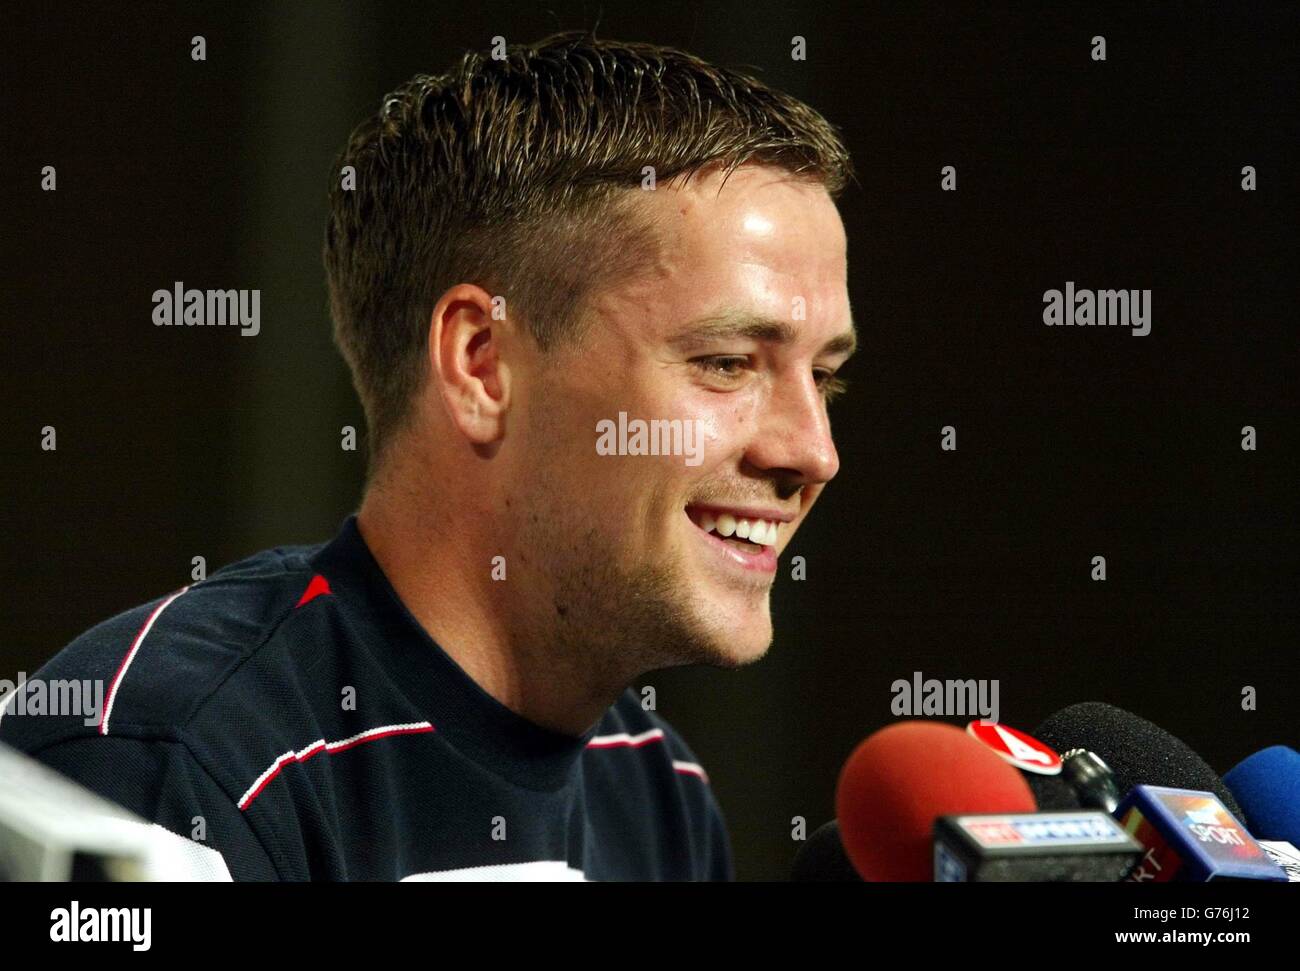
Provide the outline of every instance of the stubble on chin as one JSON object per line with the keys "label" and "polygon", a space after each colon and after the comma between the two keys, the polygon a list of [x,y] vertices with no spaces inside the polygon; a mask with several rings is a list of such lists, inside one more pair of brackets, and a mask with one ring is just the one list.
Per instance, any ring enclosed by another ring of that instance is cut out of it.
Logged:
{"label": "stubble on chin", "polygon": [[740,657],[728,646],[726,625],[713,625],[700,615],[688,575],[678,564],[626,563],[624,550],[596,529],[588,528],[563,547],[563,553],[553,561],[554,647],[571,657],[585,657],[589,671],[605,682],[625,685],[646,672],[684,665],[706,665],[727,669],[740,668],[765,654],[767,645],[753,657]]}

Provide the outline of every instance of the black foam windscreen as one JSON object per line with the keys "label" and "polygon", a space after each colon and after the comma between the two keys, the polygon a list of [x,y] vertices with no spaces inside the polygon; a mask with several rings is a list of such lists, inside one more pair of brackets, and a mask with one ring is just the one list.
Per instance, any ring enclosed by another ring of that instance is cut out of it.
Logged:
{"label": "black foam windscreen", "polygon": [[845,853],[841,840],[838,821],[832,820],[817,829],[808,839],[797,855],[793,864],[790,880],[794,882],[864,882]]}
{"label": "black foam windscreen", "polygon": [[1214,770],[1184,742],[1145,719],[1119,708],[1101,702],[1086,702],[1070,706],[1050,716],[1033,731],[1034,737],[1061,753],[1078,748],[1086,749],[1101,757],[1112,769],[1122,799],[1134,785],[1142,784],[1181,789],[1212,792],[1235,817],[1244,819],[1240,806]]}
{"label": "black foam windscreen", "polygon": [[1071,811],[1083,808],[1083,804],[1072,786],[1059,775],[1048,776],[1030,772],[1022,772],[1034,796],[1039,811]]}

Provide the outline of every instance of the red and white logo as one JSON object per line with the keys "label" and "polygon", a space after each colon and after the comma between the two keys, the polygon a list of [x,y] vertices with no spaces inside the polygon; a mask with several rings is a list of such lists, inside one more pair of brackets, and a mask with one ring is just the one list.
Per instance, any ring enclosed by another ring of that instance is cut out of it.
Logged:
{"label": "red and white logo", "polygon": [[966,727],[967,733],[994,751],[1006,761],[1023,770],[1044,775],[1056,775],[1061,772],[1062,762],[1058,754],[1044,744],[1026,733],[998,723],[986,724],[979,721],[970,721]]}

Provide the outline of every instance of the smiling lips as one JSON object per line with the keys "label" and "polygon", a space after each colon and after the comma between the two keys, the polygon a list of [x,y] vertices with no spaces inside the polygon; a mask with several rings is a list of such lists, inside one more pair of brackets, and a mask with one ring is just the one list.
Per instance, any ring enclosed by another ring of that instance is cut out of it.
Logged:
{"label": "smiling lips", "polygon": [[789,521],[790,517],[765,517],[742,510],[708,507],[687,506],[686,512],[691,521],[706,535],[710,543],[715,545],[734,562],[743,567],[764,572],[773,572],[776,566],[775,548],[778,540],[780,524]]}

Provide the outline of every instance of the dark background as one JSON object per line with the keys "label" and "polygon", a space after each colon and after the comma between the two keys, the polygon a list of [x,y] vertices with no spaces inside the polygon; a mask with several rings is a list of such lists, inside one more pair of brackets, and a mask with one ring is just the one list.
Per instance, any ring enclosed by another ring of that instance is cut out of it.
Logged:
{"label": "dark background", "polygon": [[[1101,699],[1148,717],[1186,740],[1221,771],[1268,743],[1297,744],[1298,539],[1297,143],[1300,18],[1295,4],[1151,5],[1119,15],[1074,5],[825,5],[817,3],[475,3],[29,5],[6,9],[4,35],[3,541],[0,678],[32,671],[86,626],[188,583],[191,556],[205,555],[209,571],[268,546],[324,541],[359,501],[364,455],[339,449],[340,426],[365,424],[345,367],[332,346],[319,253],[332,160],[352,126],[411,74],[444,70],[461,51],[598,23],[599,36],[670,44],[757,75],[807,101],[843,128],[860,176],[841,203],[850,239],[850,289],[863,349],[846,371],[852,390],[832,410],[843,468],[787,554],[807,557],[808,580],[792,583],[784,561],[772,599],[778,639],[765,660],[740,672],[682,669],[645,678],[706,767],[730,824],[740,878],[783,878],[795,853],[790,818],[829,819],[837,769],[860,738],[891,721],[891,681],[912,676],[1000,679],[1002,720],[1026,730],[1069,702]],[[179,280],[195,288],[261,288],[262,333],[248,340],[231,328],[160,328],[151,324],[151,292]],[[1041,321],[1044,290],[1152,289],[1153,332],[1138,340],[1121,328],[1046,328]],[[939,192],[940,168],[957,166],[959,192]],[[44,164],[58,167],[58,192],[39,191]],[[956,426],[959,451],[940,451],[940,427]],[[40,450],[40,427],[57,426],[58,452]],[[1240,190],[1242,165],[1257,167],[1259,191]],[[1106,555],[1109,580],[1090,580],[1090,558]],[[192,35],[207,37],[208,61],[190,60]],[[1242,686],[1258,688],[1258,711],[1241,711]],[[1245,424],[1258,428],[1258,452],[1240,450]],[[808,61],[790,60],[793,35],[807,38]],[[1106,36],[1108,61],[1089,59],[1095,34]]]}

